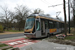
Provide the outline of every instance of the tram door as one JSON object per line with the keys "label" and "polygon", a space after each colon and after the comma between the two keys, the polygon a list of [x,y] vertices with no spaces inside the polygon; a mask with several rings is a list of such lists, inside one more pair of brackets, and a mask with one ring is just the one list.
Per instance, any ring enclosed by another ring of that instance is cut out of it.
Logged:
{"label": "tram door", "polygon": [[46,34],[45,29],[45,21],[43,20],[41,20],[41,29],[42,35],[45,35]]}
{"label": "tram door", "polygon": [[35,27],[36,33],[36,37],[40,37],[41,36],[41,32],[40,23],[39,19],[35,19]]}

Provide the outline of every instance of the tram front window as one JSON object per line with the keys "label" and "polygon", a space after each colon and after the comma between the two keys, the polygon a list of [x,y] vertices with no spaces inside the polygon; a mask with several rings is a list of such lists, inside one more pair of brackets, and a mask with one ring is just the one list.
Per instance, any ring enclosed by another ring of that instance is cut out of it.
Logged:
{"label": "tram front window", "polygon": [[26,19],[25,29],[31,29],[32,28],[34,24],[34,19],[36,18],[30,18]]}

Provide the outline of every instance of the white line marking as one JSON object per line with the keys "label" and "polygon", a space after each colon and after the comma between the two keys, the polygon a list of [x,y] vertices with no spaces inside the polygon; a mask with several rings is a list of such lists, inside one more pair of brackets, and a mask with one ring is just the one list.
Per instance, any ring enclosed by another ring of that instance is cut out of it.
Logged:
{"label": "white line marking", "polygon": [[7,44],[14,45],[19,43],[13,42]]}
{"label": "white line marking", "polygon": [[21,41],[15,41],[21,43],[23,42]]}

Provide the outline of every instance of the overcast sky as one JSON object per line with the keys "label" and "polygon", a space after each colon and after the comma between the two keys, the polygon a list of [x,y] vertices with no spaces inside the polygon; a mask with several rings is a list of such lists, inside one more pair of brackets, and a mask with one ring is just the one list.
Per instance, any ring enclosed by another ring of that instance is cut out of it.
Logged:
{"label": "overcast sky", "polygon": [[[61,11],[60,15],[58,16],[61,17],[64,21],[64,17],[63,14],[64,16],[63,11],[63,6],[61,5],[62,6],[52,7],[47,7],[49,6],[58,4],[62,4],[63,2],[63,0],[0,0],[0,5],[3,6],[8,6],[9,9],[13,11],[14,11],[14,7],[16,7],[18,5],[22,5],[26,6],[30,9],[33,10],[37,8],[39,8],[43,10],[45,14],[50,14],[52,18],[53,16],[55,19],[56,15],[56,12]],[[0,13],[2,11],[0,8]],[[68,9],[67,8],[69,7],[66,7],[67,11]],[[68,2],[68,0],[65,1]]]}

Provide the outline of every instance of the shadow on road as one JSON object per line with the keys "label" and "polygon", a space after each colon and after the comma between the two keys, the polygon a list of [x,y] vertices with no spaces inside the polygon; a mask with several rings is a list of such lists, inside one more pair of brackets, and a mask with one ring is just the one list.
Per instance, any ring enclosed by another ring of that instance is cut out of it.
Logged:
{"label": "shadow on road", "polygon": [[43,37],[41,38],[29,38],[32,40],[41,40],[49,37]]}
{"label": "shadow on road", "polygon": [[[48,38],[48,37],[43,37],[39,38],[30,38],[30,40],[40,40]],[[51,34],[49,37],[50,38],[51,37],[57,35],[57,34]],[[57,33],[59,34],[63,34],[61,33]]]}

